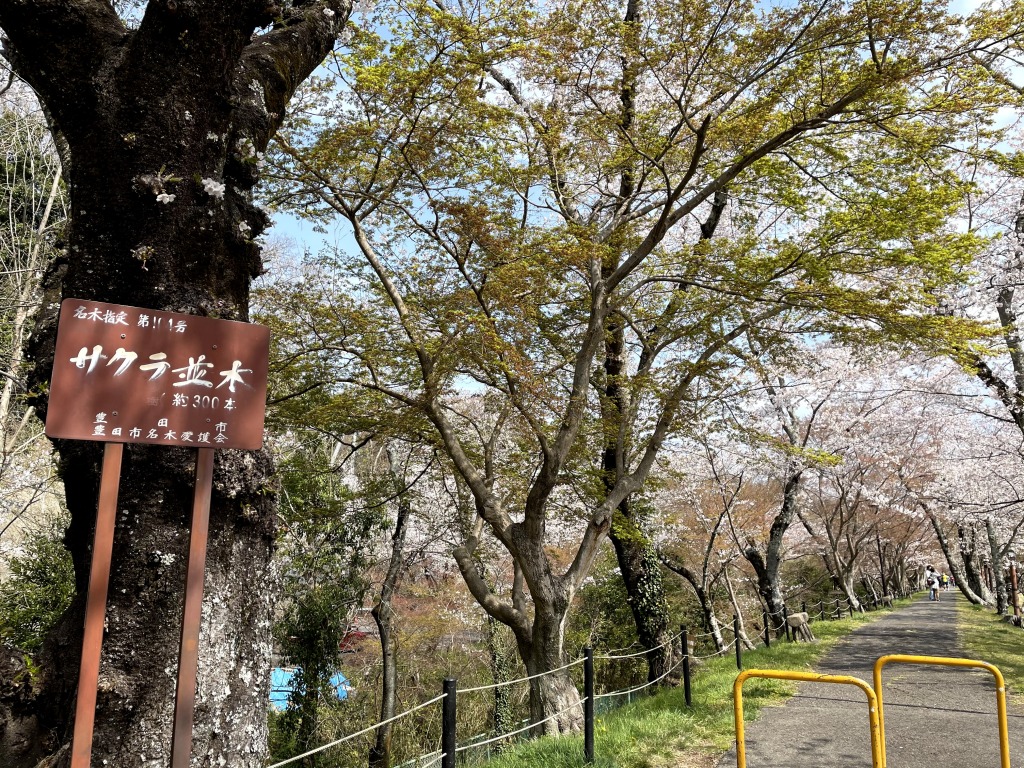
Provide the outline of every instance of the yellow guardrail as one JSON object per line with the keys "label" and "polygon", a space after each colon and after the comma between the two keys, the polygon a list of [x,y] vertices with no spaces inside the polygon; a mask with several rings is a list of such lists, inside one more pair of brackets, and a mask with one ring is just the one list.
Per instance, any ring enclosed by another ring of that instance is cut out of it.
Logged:
{"label": "yellow guardrail", "polygon": [[995,677],[996,687],[997,712],[1001,759],[1001,768],[1011,768],[1010,761],[1006,703],[1005,682],[1000,670],[993,665],[986,662],[968,659],[957,658],[893,654],[880,657],[875,663],[873,672],[875,692],[878,704],[879,724],[883,746],[882,761],[882,768],[885,768],[883,698],[881,672],[885,665],[891,663],[901,663],[986,669]]}
{"label": "yellow guardrail", "polygon": [[885,762],[884,743],[879,716],[880,712],[875,692],[868,683],[856,677],[781,670],[761,670],[753,669],[740,672],[734,682],[734,711],[736,727],[737,768],[746,768],[745,740],[744,733],[742,699],[742,685],[745,680],[752,677],[821,683],[854,685],[864,691],[868,699],[873,768],[884,768]]}

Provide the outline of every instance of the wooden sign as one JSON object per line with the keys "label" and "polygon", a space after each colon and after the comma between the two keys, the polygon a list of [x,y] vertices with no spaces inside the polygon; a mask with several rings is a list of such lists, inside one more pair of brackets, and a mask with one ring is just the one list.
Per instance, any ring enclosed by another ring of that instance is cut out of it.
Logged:
{"label": "wooden sign", "polygon": [[260,325],[76,299],[65,299],[61,305],[45,432],[49,437],[123,443],[147,443],[193,447],[256,449],[262,447],[269,349],[269,329]]}

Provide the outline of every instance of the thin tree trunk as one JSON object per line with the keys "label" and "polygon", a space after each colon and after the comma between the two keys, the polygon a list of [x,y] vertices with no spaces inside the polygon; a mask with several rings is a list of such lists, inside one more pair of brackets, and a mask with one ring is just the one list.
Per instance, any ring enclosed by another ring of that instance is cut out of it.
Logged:
{"label": "thin tree trunk", "polygon": [[741,642],[746,649],[751,650],[755,648],[754,644],[749,640],[745,631],[743,615],[738,603],[727,568],[724,573],[726,587],[728,594],[734,613],[737,618],[738,632],[737,642]]}
{"label": "thin tree trunk", "polygon": [[754,569],[757,577],[757,590],[768,611],[769,620],[773,626],[778,628],[775,633],[780,636],[784,629],[784,600],[779,583],[779,573],[782,562],[782,550],[784,537],[796,513],[798,489],[803,470],[794,470],[788,475],[783,492],[783,501],[780,511],[773,522],[764,554],[753,544],[743,548],[743,554]]}
{"label": "thin tree trunk", "polygon": [[396,710],[397,682],[397,639],[395,635],[395,615],[393,607],[393,597],[404,566],[403,551],[411,508],[405,482],[389,445],[387,452],[389,470],[397,495],[397,512],[390,559],[378,602],[372,608],[371,613],[378,628],[382,658],[382,686],[380,720],[383,724],[376,729],[375,740],[369,751],[368,762],[370,768],[391,768],[391,743],[393,724],[384,722],[394,717]]}
{"label": "thin tree trunk", "polygon": [[876,531],[876,543],[879,567],[879,574],[882,594],[889,594],[886,572],[886,562],[880,536]]}
{"label": "thin tree trunk", "polygon": [[996,601],[996,612],[1000,615],[1006,615],[1010,605],[1009,600],[1004,569],[1001,565],[1005,555],[1003,550],[999,545],[994,524],[990,516],[985,521],[986,530],[990,553]]}
{"label": "thin tree trunk", "polygon": [[683,578],[691,587],[698,600],[702,615],[704,625],[712,637],[717,651],[721,651],[725,646],[717,619],[714,613],[714,608],[707,590],[702,582],[696,578],[696,574],[684,564],[673,560],[663,555],[660,560],[668,569]]}
{"label": "thin tree trunk", "polygon": [[[967,530],[961,524],[958,528],[958,542],[963,571],[959,576],[954,573],[958,587],[962,586],[961,591],[972,603],[982,605],[992,605],[993,598],[985,583],[977,558],[977,529],[972,524]],[[969,593],[974,595],[975,600],[971,600]]]}

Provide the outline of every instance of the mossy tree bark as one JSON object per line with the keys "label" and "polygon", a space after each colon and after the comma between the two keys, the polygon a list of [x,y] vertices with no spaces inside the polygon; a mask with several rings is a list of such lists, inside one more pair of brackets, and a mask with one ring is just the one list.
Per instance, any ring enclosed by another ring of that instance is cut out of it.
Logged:
{"label": "mossy tree bark", "polygon": [[[255,238],[269,220],[251,201],[262,152],[281,121],[292,93],[330,51],[351,9],[347,0],[296,1],[282,8],[267,0],[154,0],[146,5],[136,28],[128,25],[105,0],[0,2],[6,57],[42,100],[66,156],[72,210],[63,251],[44,274],[44,304],[30,344],[34,391],[43,392],[51,370],[59,301],[71,297],[247,321],[250,280],[263,269]],[[134,445],[125,450],[96,716],[93,763],[114,766],[164,765],[168,755],[195,456],[188,450]],[[263,452],[219,451],[216,460],[206,578],[193,752],[206,764],[261,767],[264,758],[273,581],[270,568],[276,506],[271,459]],[[57,765],[64,765],[71,731],[101,451],[95,443],[61,441],[56,444],[72,519],[66,538],[75,566],[79,596],[48,639],[40,660],[40,693],[19,711],[21,722],[36,718],[31,748],[7,751],[5,765],[17,768],[58,752]],[[36,404],[45,419],[45,394]]]}

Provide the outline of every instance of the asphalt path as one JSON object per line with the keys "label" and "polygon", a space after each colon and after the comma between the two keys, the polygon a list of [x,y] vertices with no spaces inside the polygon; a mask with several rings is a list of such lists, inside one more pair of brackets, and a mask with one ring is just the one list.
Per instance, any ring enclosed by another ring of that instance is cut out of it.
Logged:
{"label": "asphalt path", "polygon": [[[883,669],[883,688],[887,768],[1000,768],[994,677],[988,671],[891,663]],[[797,694],[783,705],[763,709],[758,720],[745,724],[747,768],[872,768],[867,700],[863,691],[851,685],[799,683]],[[842,640],[819,662],[816,672],[858,677],[871,684],[874,661],[885,654],[904,654],[961,657],[956,630],[956,604],[963,596],[953,592],[943,593],[936,604],[923,596],[907,607],[861,627]],[[1011,768],[1024,768],[1024,716],[1011,699],[1009,724]],[[735,748],[718,763],[719,768],[736,767]]]}

